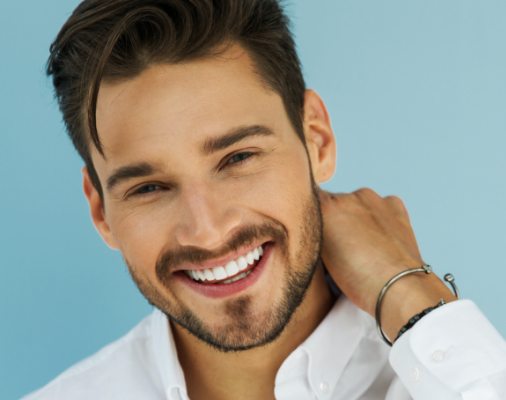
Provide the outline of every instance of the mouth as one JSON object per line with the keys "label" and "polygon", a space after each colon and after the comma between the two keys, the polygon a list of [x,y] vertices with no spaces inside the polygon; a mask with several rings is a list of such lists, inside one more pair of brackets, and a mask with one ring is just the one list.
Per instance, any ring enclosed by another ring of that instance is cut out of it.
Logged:
{"label": "mouth", "polygon": [[236,259],[228,262],[226,265],[202,270],[186,270],[185,273],[192,279],[197,282],[211,284],[229,284],[244,278],[250,273],[258,263],[264,252],[262,245],[240,256]]}
{"label": "mouth", "polygon": [[245,289],[252,285],[259,277],[271,252],[272,242],[267,242],[240,256],[222,266],[211,268],[180,271],[177,275],[182,282],[202,294],[208,297],[222,297],[229,296]]}

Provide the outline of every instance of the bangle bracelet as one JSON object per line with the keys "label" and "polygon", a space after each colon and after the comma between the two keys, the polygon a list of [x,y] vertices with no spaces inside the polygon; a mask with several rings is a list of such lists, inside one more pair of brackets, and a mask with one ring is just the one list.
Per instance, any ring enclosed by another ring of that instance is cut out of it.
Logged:
{"label": "bangle bracelet", "polygon": [[[381,290],[378,296],[375,309],[376,325],[379,333],[382,338],[390,347],[394,344],[387,336],[383,330],[381,326],[381,307],[383,299],[385,295],[388,290],[395,282],[404,277],[411,274],[416,273],[421,273],[430,274],[433,272],[431,266],[427,264],[425,264],[420,267],[406,270],[399,273],[394,276],[389,280],[386,283]],[[453,275],[449,274],[444,275],[444,280],[450,284],[455,295],[459,299],[459,293]],[[411,326],[415,324],[413,323]]]}

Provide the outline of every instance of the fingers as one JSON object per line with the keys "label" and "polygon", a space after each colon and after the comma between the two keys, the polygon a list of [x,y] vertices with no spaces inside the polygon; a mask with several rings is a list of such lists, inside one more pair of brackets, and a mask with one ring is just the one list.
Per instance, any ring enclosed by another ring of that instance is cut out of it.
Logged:
{"label": "fingers", "polygon": [[338,207],[342,210],[368,210],[374,214],[378,213],[392,217],[399,223],[411,229],[411,223],[407,209],[403,201],[400,197],[394,195],[390,195],[383,197],[373,190],[369,188],[362,188],[350,193],[332,193],[320,189],[319,194],[322,207],[330,207],[334,209]]}
{"label": "fingers", "polygon": [[408,214],[407,210],[403,201],[400,197],[394,195],[390,195],[383,197],[373,190],[365,187],[350,193],[339,192],[335,193],[326,191],[322,189],[318,189],[318,193],[321,200],[338,199],[349,197],[354,197],[358,199],[363,203],[368,204],[381,203],[385,204],[393,210],[402,215],[407,216]]}
{"label": "fingers", "polygon": [[320,189],[318,191],[319,201],[321,206],[325,208],[326,206],[335,205],[339,202],[337,201],[345,198],[350,195],[346,193],[336,193],[330,192]]}
{"label": "fingers", "polygon": [[318,188],[318,194],[321,200],[322,199],[332,199],[348,195],[347,193],[332,192],[326,191],[320,188]]}

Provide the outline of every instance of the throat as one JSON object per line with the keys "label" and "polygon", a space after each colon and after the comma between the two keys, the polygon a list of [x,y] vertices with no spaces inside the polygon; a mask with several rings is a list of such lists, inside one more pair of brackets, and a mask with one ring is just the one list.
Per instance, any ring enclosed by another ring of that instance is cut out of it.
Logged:
{"label": "throat", "polygon": [[261,399],[274,400],[274,386],[276,374],[284,358],[282,356],[274,365],[272,358],[272,349],[265,349],[269,346],[244,351],[223,353],[213,348],[199,340],[178,325],[171,322],[171,327],[176,345],[179,361],[183,370],[189,397],[193,400],[244,400],[256,400]]}

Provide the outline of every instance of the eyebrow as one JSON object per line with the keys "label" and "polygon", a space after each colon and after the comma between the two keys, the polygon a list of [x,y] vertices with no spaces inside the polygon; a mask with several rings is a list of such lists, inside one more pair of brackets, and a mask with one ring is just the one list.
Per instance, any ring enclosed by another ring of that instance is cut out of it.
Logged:
{"label": "eyebrow", "polygon": [[[204,155],[209,155],[215,152],[225,149],[238,142],[247,138],[255,136],[270,136],[275,134],[268,126],[260,125],[251,125],[249,126],[242,126],[232,129],[223,135],[206,139],[202,145],[201,150]],[[146,162],[142,162],[120,167],[114,171],[108,178],[106,184],[108,191],[112,191],[117,185],[130,179],[149,176],[158,171],[154,166]]]}
{"label": "eyebrow", "polygon": [[110,191],[121,182],[134,178],[148,176],[154,173],[156,170],[153,166],[145,162],[134,164],[121,167],[117,169],[111,174],[107,180],[107,189]]}
{"label": "eyebrow", "polygon": [[207,139],[203,144],[201,150],[204,155],[209,155],[213,153],[227,148],[240,141],[253,136],[269,136],[274,135],[274,132],[266,126],[262,125],[253,125],[249,126],[241,126],[237,128],[233,128],[232,130],[221,136]]}

